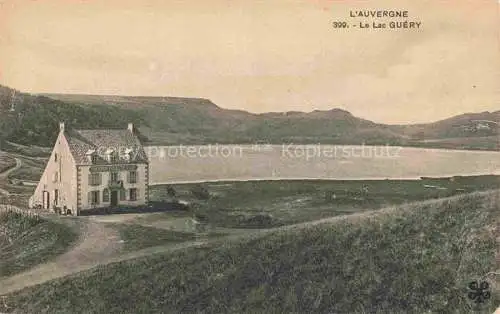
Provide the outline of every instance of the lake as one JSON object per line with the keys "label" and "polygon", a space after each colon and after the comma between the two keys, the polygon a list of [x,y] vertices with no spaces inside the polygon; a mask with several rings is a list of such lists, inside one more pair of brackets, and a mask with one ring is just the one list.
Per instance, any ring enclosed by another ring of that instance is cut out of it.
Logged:
{"label": "lake", "polygon": [[304,145],[210,145],[188,146],[147,146],[146,150],[151,162],[150,179],[152,184],[229,180],[315,179],[417,179],[422,176],[435,177],[466,175],[500,174],[500,153],[496,152],[414,148],[406,147],[372,146]]}

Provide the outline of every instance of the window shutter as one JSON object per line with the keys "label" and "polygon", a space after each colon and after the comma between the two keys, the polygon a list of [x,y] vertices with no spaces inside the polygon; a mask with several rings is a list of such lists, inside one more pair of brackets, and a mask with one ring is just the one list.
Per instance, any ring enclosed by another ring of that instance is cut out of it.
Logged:
{"label": "window shutter", "polygon": [[131,172],[128,172],[127,175],[127,182],[130,183],[131,183]]}
{"label": "window shutter", "polygon": [[92,173],[89,173],[88,178],[88,184],[91,185],[93,184],[92,179]]}
{"label": "window shutter", "polygon": [[92,204],[92,192],[88,192],[88,204]]}
{"label": "window shutter", "polygon": [[96,191],[95,194],[96,192],[96,204],[99,204],[100,202],[100,191]]}
{"label": "window shutter", "polygon": [[139,189],[136,189],[136,200],[140,199],[139,198]]}
{"label": "window shutter", "polygon": [[98,179],[99,185],[102,185],[102,174],[100,173],[98,173]]}

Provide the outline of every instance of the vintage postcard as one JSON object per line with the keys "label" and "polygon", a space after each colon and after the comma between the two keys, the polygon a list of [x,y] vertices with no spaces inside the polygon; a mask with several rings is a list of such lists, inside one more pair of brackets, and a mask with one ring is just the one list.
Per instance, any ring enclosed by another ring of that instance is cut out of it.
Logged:
{"label": "vintage postcard", "polygon": [[495,313],[500,307],[500,2],[491,0],[0,0],[0,313]]}

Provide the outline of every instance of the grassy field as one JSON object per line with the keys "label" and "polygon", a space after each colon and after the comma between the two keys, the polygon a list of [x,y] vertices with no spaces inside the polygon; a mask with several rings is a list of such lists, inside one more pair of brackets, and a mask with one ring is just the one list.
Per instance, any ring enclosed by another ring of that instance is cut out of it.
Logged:
{"label": "grassy field", "polygon": [[0,215],[0,278],[10,276],[32,267],[38,264],[43,263],[64,252],[76,239],[76,235],[68,228],[62,225],[39,218],[26,216],[21,214],[10,212],[2,212]]}
{"label": "grassy field", "polygon": [[[7,191],[9,194],[0,193],[0,204],[9,204],[24,208],[28,206],[28,198],[33,192],[36,186],[24,184],[22,181],[31,181],[36,183],[42,175],[46,160],[40,157],[19,157],[15,156],[21,160],[21,167],[9,173],[8,178],[1,178],[0,183],[0,189]],[[14,158],[8,154],[0,151],[0,173],[3,165],[5,170],[6,170],[15,166],[16,162]]]}
{"label": "grassy field", "polygon": [[[123,251],[134,251],[155,246],[179,243],[198,239],[199,234],[192,232],[181,232],[177,231],[160,229],[133,224],[107,224],[119,231],[120,237],[124,242]],[[206,236],[215,237],[223,236],[225,234],[217,233],[211,233]]]}
{"label": "grassy field", "polygon": [[[110,265],[27,289],[9,296],[5,302],[12,309],[25,313],[229,313],[466,313],[472,312],[466,296],[466,284],[499,267],[497,239],[500,234],[500,212],[499,191],[464,195],[451,199],[401,206],[370,214],[356,215],[330,223],[290,230],[275,232],[261,238],[182,251],[169,255],[158,255]],[[500,303],[498,284],[496,280],[491,300],[479,313],[491,313]]]}
{"label": "grassy field", "polygon": [[[175,192],[175,198],[189,202],[191,213],[206,219],[211,223],[220,227],[241,228],[265,228],[279,226],[380,208],[395,204],[447,197],[459,194],[477,191],[500,188],[500,176],[478,176],[415,180],[335,181],[314,180],[308,181],[263,181],[229,182],[171,185]],[[151,190],[151,200],[173,199],[168,193],[166,186],[153,186]],[[200,185],[206,191],[206,195],[199,195],[192,192],[193,189],[200,189]],[[154,219],[161,219],[162,214],[158,214]]]}
{"label": "grassy field", "polygon": [[6,142],[2,142],[4,143],[0,143],[1,147],[0,146],[1,150],[26,156],[37,157],[47,157],[51,154],[52,147],[45,147],[33,145],[22,145],[14,143]]}
{"label": "grassy field", "polygon": [[38,181],[42,175],[47,161],[46,159],[41,159],[26,157],[21,158],[22,164],[21,168],[17,170],[12,172],[9,176],[9,178],[19,180]]}

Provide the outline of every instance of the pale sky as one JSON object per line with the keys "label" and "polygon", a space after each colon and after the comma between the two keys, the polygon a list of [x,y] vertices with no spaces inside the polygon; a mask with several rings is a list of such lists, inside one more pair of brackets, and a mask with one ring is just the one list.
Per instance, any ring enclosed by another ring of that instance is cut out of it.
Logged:
{"label": "pale sky", "polygon": [[[0,83],[27,92],[106,94],[194,97],[208,98],[221,107],[255,112],[327,110],[333,108],[343,108],[358,116],[378,122],[393,123],[428,122],[467,112],[500,111],[500,8],[497,0],[371,0],[163,0],[0,0]],[[355,25],[364,19],[370,23],[373,19],[349,18],[349,10],[409,10],[408,20],[423,22],[419,30],[363,30],[355,28],[340,30],[331,28],[332,21],[345,21]]]}

